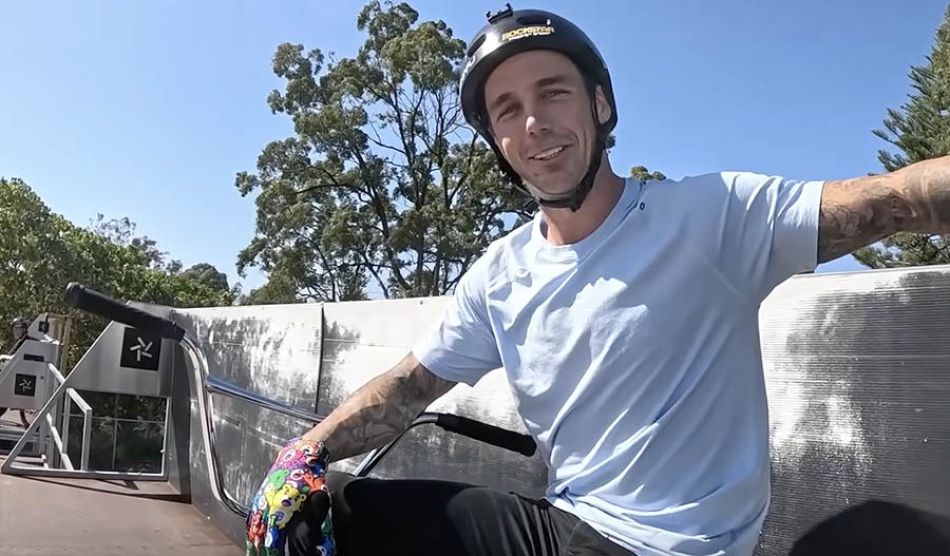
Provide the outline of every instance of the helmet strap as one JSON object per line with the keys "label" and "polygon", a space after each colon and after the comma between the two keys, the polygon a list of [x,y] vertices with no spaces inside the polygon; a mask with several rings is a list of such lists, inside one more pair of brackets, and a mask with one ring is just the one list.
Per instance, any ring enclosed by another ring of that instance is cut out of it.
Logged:
{"label": "helmet strap", "polygon": [[587,172],[578,184],[573,190],[570,196],[556,199],[547,199],[540,197],[536,197],[536,200],[540,205],[552,208],[570,208],[572,212],[576,212],[580,207],[592,189],[597,173],[599,170],[603,153],[606,147],[606,139],[605,135],[599,127],[595,143],[595,147],[592,153]]}
{"label": "helmet strap", "polygon": [[570,208],[572,212],[576,212],[580,207],[592,189],[597,174],[599,170],[603,155],[606,148],[608,133],[604,125],[600,123],[596,105],[596,86],[592,79],[586,79],[591,100],[591,109],[593,120],[597,128],[594,145],[586,173],[568,196],[555,199],[547,199],[540,197],[535,197],[536,202],[540,205],[552,208]]}

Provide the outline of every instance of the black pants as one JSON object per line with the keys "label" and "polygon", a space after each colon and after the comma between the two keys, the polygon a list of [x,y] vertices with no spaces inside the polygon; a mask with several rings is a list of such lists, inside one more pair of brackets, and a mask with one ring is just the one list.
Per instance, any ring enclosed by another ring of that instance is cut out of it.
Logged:
{"label": "black pants", "polygon": [[[326,480],[332,496],[335,535],[339,556],[634,556],[632,553],[605,538],[584,522],[542,500],[533,500],[519,495],[461,483],[432,480],[386,480],[354,477],[345,473],[329,472]],[[288,555],[293,556],[312,556],[320,536],[320,525],[313,516],[313,509],[305,506],[288,525]]]}

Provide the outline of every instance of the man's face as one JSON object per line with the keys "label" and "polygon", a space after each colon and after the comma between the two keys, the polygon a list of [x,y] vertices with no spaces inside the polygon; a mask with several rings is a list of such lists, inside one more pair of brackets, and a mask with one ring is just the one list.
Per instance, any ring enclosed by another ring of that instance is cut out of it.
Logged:
{"label": "man's face", "polygon": [[[569,58],[557,52],[536,50],[518,54],[501,63],[491,74],[485,84],[485,103],[493,136],[507,161],[522,178],[530,191],[536,195],[551,198],[564,197],[577,185],[587,171],[596,136],[590,99],[582,75]],[[610,118],[610,109],[602,90],[598,86],[596,96],[599,118],[602,124]]]}
{"label": "man's face", "polygon": [[13,327],[13,331],[14,339],[19,339],[26,335],[28,327],[25,325],[18,324]]}

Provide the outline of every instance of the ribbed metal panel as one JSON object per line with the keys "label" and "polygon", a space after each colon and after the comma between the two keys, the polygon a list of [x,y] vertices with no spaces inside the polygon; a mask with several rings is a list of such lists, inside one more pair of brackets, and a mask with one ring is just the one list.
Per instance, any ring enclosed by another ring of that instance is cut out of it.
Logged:
{"label": "ribbed metal panel", "polygon": [[760,313],[763,356],[770,404],[773,487],[772,506],[757,554],[950,554],[950,268],[925,268],[796,277],[774,290]]}

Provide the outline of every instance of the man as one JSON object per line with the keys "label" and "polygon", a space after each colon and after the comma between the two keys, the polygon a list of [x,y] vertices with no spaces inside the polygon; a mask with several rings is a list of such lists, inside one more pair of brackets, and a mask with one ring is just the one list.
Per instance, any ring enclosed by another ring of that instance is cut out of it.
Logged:
{"label": "man", "polygon": [[[576,26],[552,13],[509,8],[493,16],[472,42],[460,87],[465,118],[494,149],[504,172],[540,204],[537,218],[491,245],[461,280],[444,318],[397,366],[362,387],[316,427],[283,449],[254,503],[248,527],[249,553],[288,541],[292,554],[455,554],[752,555],[769,504],[768,417],[757,324],[760,302],[783,280],[902,230],[950,234],[950,160],[937,158],[890,174],[837,181],[798,181],[749,173],[724,173],[644,183],[614,174],[604,146],[618,115],[609,74],[595,46]],[[495,368],[504,368],[523,418],[552,474],[542,501],[456,483],[332,478],[324,482],[327,464],[379,447],[403,430],[417,414],[459,382],[473,384]]]}
{"label": "man", "polygon": [[16,317],[11,323],[14,342],[12,349],[9,352],[10,355],[14,354],[27,339],[33,339],[28,336],[28,332],[30,321],[22,317]]}

